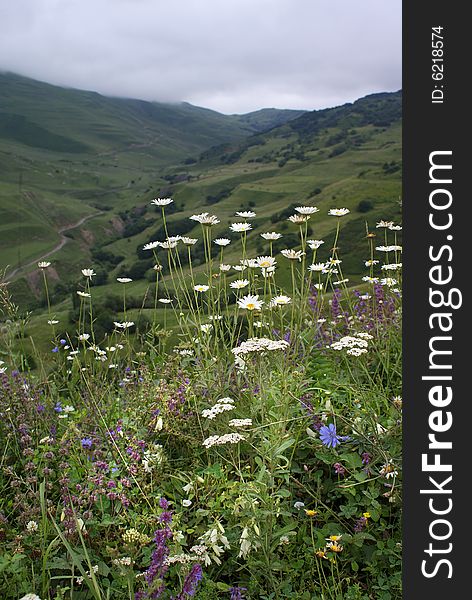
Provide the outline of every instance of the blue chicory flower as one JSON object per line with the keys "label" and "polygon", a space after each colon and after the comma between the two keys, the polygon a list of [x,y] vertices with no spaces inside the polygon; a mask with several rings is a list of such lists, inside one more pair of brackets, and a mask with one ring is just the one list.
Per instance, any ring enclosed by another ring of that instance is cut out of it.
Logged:
{"label": "blue chicory flower", "polygon": [[327,426],[322,426],[319,431],[320,439],[323,445],[327,446],[329,448],[334,448],[347,438],[344,436],[339,436],[336,431],[336,426],[332,422]]}

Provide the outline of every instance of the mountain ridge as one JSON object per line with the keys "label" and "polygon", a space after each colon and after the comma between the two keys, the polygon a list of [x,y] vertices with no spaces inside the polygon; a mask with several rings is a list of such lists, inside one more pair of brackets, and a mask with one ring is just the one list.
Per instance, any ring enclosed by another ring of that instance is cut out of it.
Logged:
{"label": "mountain ridge", "polygon": [[[160,103],[131,98],[110,97],[94,92],[61,87],[13,74],[0,72],[0,112],[2,116],[1,126],[7,124],[9,128],[9,140],[14,141],[15,123],[20,129],[20,135],[17,140],[22,144],[29,129],[29,146],[48,132],[53,142],[56,136],[64,136],[64,131],[68,131],[68,138],[78,146],[72,152],[105,151],[142,142],[141,136],[151,149],[159,136],[164,136],[172,147],[167,164],[182,157],[184,151],[192,152],[211,145],[216,141],[229,141],[242,138],[280,121],[299,116],[300,111],[268,109],[271,113],[264,113],[265,123],[261,125],[256,115],[224,115],[213,110],[195,106],[188,103]],[[67,151],[62,144],[56,151],[62,152]],[[267,114],[272,114],[272,120],[267,118]],[[53,145],[45,149],[55,150]],[[42,130],[35,131],[38,126]]]}

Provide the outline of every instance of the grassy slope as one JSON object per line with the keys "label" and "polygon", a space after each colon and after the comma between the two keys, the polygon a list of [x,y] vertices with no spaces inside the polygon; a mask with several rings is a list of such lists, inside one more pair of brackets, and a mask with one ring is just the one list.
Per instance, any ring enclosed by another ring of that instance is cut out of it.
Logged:
{"label": "grassy slope", "polygon": [[[141,197],[167,191],[167,182],[161,178],[163,169],[192,155],[197,156],[204,149],[216,143],[240,140],[262,128],[297,115],[299,111],[271,111],[262,118],[260,114],[247,115],[247,122],[239,116],[229,116],[187,104],[159,104],[130,99],[106,98],[96,93],[61,88],[15,75],[0,73],[0,269],[22,265],[55,247],[60,240],[58,229],[76,222],[83,216],[95,213],[97,209],[111,211],[98,218],[95,225],[99,235],[109,235],[115,229],[110,223],[117,212],[130,207]],[[87,256],[87,247],[93,239],[89,236],[76,245],[74,256]]]}
{"label": "grassy slope", "polygon": [[[188,165],[155,169],[146,152],[116,154],[93,163],[88,156],[77,162],[60,156],[50,162],[48,173],[39,168],[24,169],[24,179],[32,187],[43,188],[47,184],[50,190],[65,202],[61,217],[71,223],[85,206],[85,212],[109,208],[81,229],[70,232],[72,239],[53,259],[59,280],[78,279],[81,267],[92,265],[88,249],[91,244],[104,243],[105,250],[125,258],[117,267],[109,267],[109,283],[95,288],[96,299],[123,293],[118,283],[113,283],[118,274],[123,274],[139,261],[135,250],[154,237],[161,223],[159,211],[149,205],[149,200],[162,190],[173,194],[177,211],[169,215],[169,230],[172,235],[172,222],[186,220],[195,212],[208,211],[219,216],[221,224],[214,228],[214,235],[230,236],[235,242],[225,250],[225,262],[237,262],[239,258],[238,235],[227,232],[235,210],[252,206],[257,213],[249,245],[249,255],[264,253],[269,248],[258,234],[270,230],[279,230],[290,248],[298,227],[286,222],[285,217],[277,223],[276,215],[292,204],[315,204],[321,210],[309,221],[313,229],[312,237],[324,238],[327,242],[320,252],[322,259],[329,249],[337,219],[327,216],[328,208],[346,206],[352,211],[342,222],[346,226],[339,245],[344,258],[344,273],[360,275],[368,251],[364,236],[366,220],[373,227],[380,218],[402,219],[398,201],[401,191],[401,94],[364,98],[353,105],[305,114],[292,122],[243,140],[230,142],[202,153],[200,161]],[[133,207],[141,208],[147,226],[133,236],[124,238],[115,227],[118,211],[130,211]],[[133,281],[129,294],[140,297],[149,286],[148,279]],[[369,200],[373,208],[365,214],[357,210],[360,200]],[[225,189],[230,193],[214,204],[208,204],[207,196],[215,196]],[[24,279],[15,283],[14,287],[25,298],[27,287]],[[201,238],[199,225],[187,232]],[[29,159],[33,167],[40,158],[32,153]],[[66,300],[56,310],[66,311],[70,301]],[[384,164],[396,164],[392,171],[385,170]],[[282,273],[286,268],[285,262],[279,260]],[[10,191],[14,191],[16,182],[10,181]],[[190,180],[179,181],[179,174]],[[13,257],[16,249],[12,246],[10,252]],[[195,274],[201,277],[198,266]]]}

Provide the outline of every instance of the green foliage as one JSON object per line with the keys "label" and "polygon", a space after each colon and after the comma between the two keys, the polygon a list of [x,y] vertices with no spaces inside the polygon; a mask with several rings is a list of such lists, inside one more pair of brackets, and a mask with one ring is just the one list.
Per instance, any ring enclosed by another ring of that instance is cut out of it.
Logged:
{"label": "green foliage", "polygon": [[[0,592],[8,598],[33,591],[45,600],[72,597],[102,600],[115,597],[134,599],[136,592],[151,593],[162,581],[149,573],[161,573],[165,586],[161,600],[169,600],[181,588],[193,565],[202,564],[203,578],[194,597],[205,600],[229,596],[232,587],[239,587],[247,600],[310,598],[365,600],[401,596],[401,375],[400,298],[386,285],[367,298],[330,280],[336,273],[323,275],[332,292],[311,289],[303,268],[292,267],[291,303],[271,308],[264,281],[251,274],[250,289],[266,299],[257,312],[258,325],[251,310],[237,311],[220,273],[210,288],[194,294],[192,272],[178,265],[176,250],[169,252],[173,289],[158,275],[145,300],[133,292],[134,281],[121,286],[122,293],[95,298],[102,288],[86,277],[81,297],[74,292],[76,304],[69,333],[52,322],[54,351],[36,355],[39,377],[28,373],[28,384],[12,370],[26,365],[26,352],[12,352],[12,339],[24,340],[28,323],[16,309],[6,288],[1,288],[4,323],[2,334],[11,375],[4,375],[0,398],[6,418],[0,421],[0,438],[6,441],[0,485],[5,492],[0,505],[0,534],[6,547],[0,565]],[[332,261],[363,232],[364,221],[354,218],[341,231],[328,253]],[[156,298],[172,298],[168,309],[162,326],[156,322]],[[205,235],[207,279],[210,275],[209,228]],[[162,572],[157,557],[169,555],[169,563]],[[298,237],[289,231],[284,240],[297,245]]]}
{"label": "green foliage", "polygon": [[357,211],[361,213],[365,213],[368,212],[374,208],[373,202],[370,200],[365,199],[360,201],[357,207]]}

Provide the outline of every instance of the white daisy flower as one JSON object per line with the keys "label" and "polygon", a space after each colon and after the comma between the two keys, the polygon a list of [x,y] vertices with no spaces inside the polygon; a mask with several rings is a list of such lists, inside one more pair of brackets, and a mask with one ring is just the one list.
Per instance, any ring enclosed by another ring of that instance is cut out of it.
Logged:
{"label": "white daisy flower", "polygon": [[333,216],[339,217],[344,216],[350,212],[350,210],[346,208],[341,208],[339,209],[335,208],[329,210],[328,215]]}
{"label": "white daisy flower", "polygon": [[177,246],[178,242],[178,240],[167,240],[163,242],[157,242],[158,246],[162,247],[161,248],[169,250],[174,248]]}
{"label": "white daisy flower", "polygon": [[49,320],[46,322],[50,325],[55,325],[59,323],[59,320],[51,319],[53,320]]}
{"label": "white daisy flower", "polygon": [[299,214],[304,215],[310,215],[320,211],[317,207],[303,206],[299,206],[301,207],[295,207],[295,209]]}
{"label": "white daisy flower", "polygon": [[398,283],[396,279],[389,277],[385,278],[382,278],[379,283],[383,286],[392,287],[396,285]]}
{"label": "white daisy flower", "polygon": [[307,244],[310,249],[315,250],[319,248],[325,242],[322,240],[307,240]]}
{"label": "white daisy flower", "polygon": [[134,281],[130,278],[126,277],[120,277],[116,279],[118,280],[117,281],[124,284],[127,283]]}
{"label": "white daisy flower", "polygon": [[194,290],[201,293],[201,292],[205,292],[209,290],[209,286],[207,285],[206,285],[199,284],[194,286]]}
{"label": "white daisy flower", "polygon": [[184,236],[182,237],[181,238],[181,242],[182,241],[184,245],[190,246],[195,244],[199,241],[198,240],[197,238],[192,238]]}
{"label": "white daisy flower", "polygon": [[312,272],[321,272],[325,270],[326,268],[326,264],[324,263],[313,263],[307,268]]}
{"label": "white daisy flower", "polygon": [[238,232],[240,233],[248,231],[252,229],[252,225],[246,222],[244,223],[234,223],[230,225],[230,230],[234,232]]}
{"label": "white daisy flower", "polygon": [[97,274],[90,268],[86,268],[88,269],[82,269],[81,271],[84,276],[88,278],[90,278]]}
{"label": "white daisy flower", "polygon": [[38,262],[38,268],[43,269],[44,269],[48,268],[51,264],[50,262],[44,261],[40,261],[42,262]]}
{"label": "white daisy flower", "polygon": [[[78,335],[78,339],[81,341],[86,341],[90,338],[90,334],[86,333],[85,333]],[[69,354],[73,354],[72,352]]]}
{"label": "white daisy flower", "polygon": [[193,215],[188,219],[196,221],[203,225],[207,225],[211,226],[220,223],[219,219],[214,215],[211,215],[207,212],[205,212],[197,215]]}
{"label": "white daisy flower", "polygon": [[237,301],[239,308],[251,311],[256,310],[261,310],[262,306],[265,303],[261,300],[259,300],[259,295],[247,295]]}
{"label": "white daisy flower", "polygon": [[143,250],[151,250],[159,246],[160,243],[157,241],[153,241],[148,243],[143,246]]}
{"label": "white daisy flower", "polygon": [[305,255],[305,252],[292,250],[290,249],[283,249],[285,250],[281,250],[282,255],[291,260],[296,260],[301,261],[303,255]]}
{"label": "white daisy flower", "polygon": [[287,220],[291,221],[292,223],[297,224],[303,223],[309,220],[310,219],[310,215],[303,215],[299,214],[297,215],[293,215],[289,216]]}
{"label": "white daisy flower", "polygon": [[376,247],[377,252],[378,251],[387,252],[393,252],[397,251],[401,252],[402,250],[402,246],[398,245],[391,245],[387,246],[380,246]]}
{"label": "white daisy flower", "polygon": [[291,298],[285,295],[280,295],[272,298],[269,304],[270,307],[276,307],[285,306],[291,303]]}
{"label": "white daisy flower", "polygon": [[217,245],[224,247],[230,244],[231,242],[231,240],[226,238],[218,238],[214,240],[214,243]]}
{"label": "white daisy flower", "polygon": [[170,204],[174,201],[173,200],[172,198],[156,198],[151,201],[151,204],[162,207]]}
{"label": "white daisy flower", "polygon": [[270,241],[274,241],[280,239],[282,236],[282,234],[275,232],[267,232],[259,235],[264,238],[264,239]]}
{"label": "white daisy flower", "polygon": [[268,256],[260,256],[256,258],[258,268],[259,267],[265,269],[272,267],[274,267],[277,263],[277,262],[274,257]]}
{"label": "white daisy flower", "polygon": [[231,269],[231,265],[225,264],[221,264],[220,263],[219,268],[221,272],[226,272],[230,270]]}
{"label": "white daisy flower", "polygon": [[230,287],[233,289],[242,289],[248,285],[249,285],[249,281],[246,279],[239,279],[230,283]]}
{"label": "white daisy flower", "polygon": [[166,298],[162,298],[158,299],[158,301],[163,304],[168,304],[172,303],[172,299]]}
{"label": "white daisy flower", "polygon": [[239,211],[235,213],[236,216],[244,218],[252,218],[256,216],[256,213],[252,211]]}

